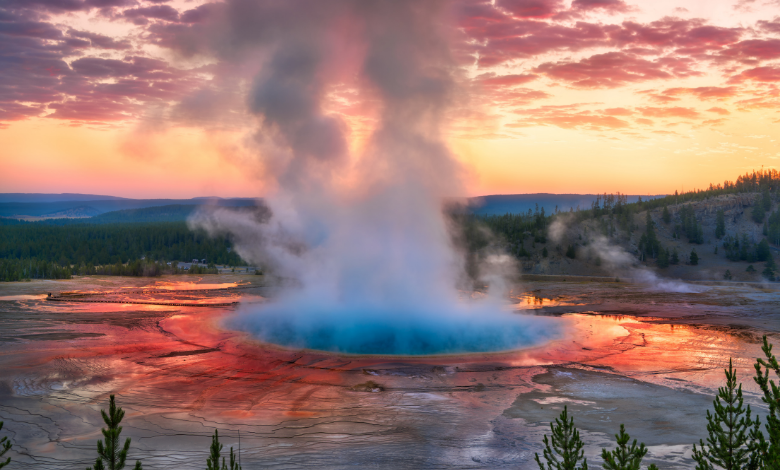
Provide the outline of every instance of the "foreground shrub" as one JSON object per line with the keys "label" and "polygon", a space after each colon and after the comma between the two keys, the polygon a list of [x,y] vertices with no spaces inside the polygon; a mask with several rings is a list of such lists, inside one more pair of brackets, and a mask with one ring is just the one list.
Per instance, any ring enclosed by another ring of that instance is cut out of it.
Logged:
{"label": "foreground shrub", "polygon": [[[604,461],[603,469],[608,470],[639,470],[642,460],[647,452],[645,445],[641,442],[638,447],[636,439],[629,445],[627,445],[630,439],[629,434],[625,432],[624,424],[621,424],[619,433],[615,435],[618,446],[614,451],[608,451],[602,448],[602,457]],[[659,470],[653,463],[648,468],[648,470]]]}
{"label": "foreground shrub", "polygon": [[[762,401],[768,405],[767,422],[765,426],[766,437],[759,431],[756,437],[756,450],[759,455],[761,470],[780,470],[780,366],[777,359],[772,352],[772,346],[764,335],[762,349],[766,359],[759,358],[755,365],[756,375],[754,379],[763,393]],[[774,371],[774,375],[778,383],[770,379],[770,371]]]}
{"label": "foreground shrub", "polygon": [[207,460],[207,470],[241,470],[241,466],[236,461],[236,455],[234,454],[233,447],[230,448],[230,453],[229,457],[230,461],[229,466],[227,465],[224,457],[222,457],[222,464],[220,468],[221,453],[223,446],[219,441],[218,430],[217,429],[212,437],[212,443],[209,450],[209,456]]}
{"label": "foreground shrub", "polygon": [[720,387],[713,403],[714,410],[713,414],[706,410],[708,436],[706,444],[701,439],[699,448],[694,444],[692,457],[697,463],[696,470],[710,470],[716,468],[722,468],[727,470],[748,469],[757,469],[760,459],[754,442],[759,432],[759,419],[751,419],[751,410],[749,405],[745,408],[743,404],[742,385],[737,386],[736,372],[730,359],[729,368],[725,372],[727,381],[725,387]]}
{"label": "foreground shrub", "polygon": [[[0,440],[0,468],[7,466],[11,460],[9,456],[3,463],[2,458],[12,446],[12,445],[6,436],[3,436]],[[3,421],[0,421],[0,430],[2,430],[4,423]]]}
{"label": "foreground shrub", "polygon": [[[120,436],[123,428],[119,425],[125,413],[122,409],[116,406],[115,399],[115,395],[110,395],[109,409],[108,413],[101,409],[101,414],[107,428],[101,430],[105,440],[97,442],[98,455],[94,467],[86,470],[120,470],[124,468],[131,441],[131,439],[127,438],[122,449],[119,448]],[[137,460],[134,470],[142,470],[141,462]]]}
{"label": "foreground shrub", "polygon": [[[579,433],[573,423],[573,418],[569,418],[567,408],[566,406],[558,419],[557,417],[554,423],[550,423],[552,435],[549,441],[546,434],[543,439],[545,447],[543,454],[546,461],[546,467],[542,463],[538,454],[535,454],[535,459],[539,466],[540,470],[588,470],[587,459],[584,458],[584,445],[580,438]],[[576,466],[582,459],[582,466]]]}

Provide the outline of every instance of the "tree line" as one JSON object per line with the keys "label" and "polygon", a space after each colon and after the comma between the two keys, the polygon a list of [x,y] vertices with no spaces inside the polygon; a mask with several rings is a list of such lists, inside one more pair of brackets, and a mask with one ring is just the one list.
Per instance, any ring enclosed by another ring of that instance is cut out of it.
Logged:
{"label": "tree line", "polygon": [[[547,229],[557,217],[566,216],[568,224],[573,225],[594,219],[602,234],[608,238],[620,236],[627,238],[638,228],[634,222],[635,214],[647,210],[645,228],[638,242],[638,257],[645,262],[654,260],[659,269],[684,262],[697,266],[700,257],[694,246],[689,253],[678,253],[676,249],[668,249],[662,246],[655,232],[655,223],[649,213],[655,209],[662,209],[661,220],[671,228],[672,237],[678,239],[685,237],[690,244],[701,245],[705,242],[703,226],[691,205],[682,203],[703,200],[725,194],[759,193],[749,217],[757,224],[763,223],[763,234],[766,238],[756,242],[748,239],[746,234],[726,234],[725,212],[721,209],[717,211],[715,233],[716,239],[723,239],[723,246],[727,259],[734,261],[765,262],[764,277],[771,280],[775,278],[776,266],[768,244],[780,245],[780,208],[771,213],[772,204],[780,188],[780,174],[774,169],[740,175],[735,182],[728,181],[702,190],[695,190],[654,199],[627,203],[627,196],[619,193],[599,195],[589,209],[545,214],[544,209],[517,214],[472,216],[465,231],[468,246],[470,250],[483,248],[491,243],[487,233],[493,233],[504,243],[510,254],[518,258],[530,258],[533,252],[528,249],[528,239],[532,249],[538,243],[546,243]],[[557,248],[558,252],[572,258],[576,257],[576,244],[587,245],[587,235],[585,240]],[[673,216],[668,206],[683,204]],[[547,256],[548,250],[544,246],[542,256]],[[490,232],[479,230],[479,227],[486,227]]]}
{"label": "tree line", "polygon": [[[56,279],[69,278],[74,274],[135,275],[178,274],[177,268],[166,265],[168,261],[189,261],[193,259],[206,259],[207,263],[234,266],[246,266],[245,262],[232,250],[232,243],[228,236],[211,237],[201,230],[190,230],[184,222],[163,222],[143,224],[70,225],[56,226],[39,223],[16,223],[0,224],[0,281],[16,281],[26,279]],[[211,267],[209,272],[216,270]]]}

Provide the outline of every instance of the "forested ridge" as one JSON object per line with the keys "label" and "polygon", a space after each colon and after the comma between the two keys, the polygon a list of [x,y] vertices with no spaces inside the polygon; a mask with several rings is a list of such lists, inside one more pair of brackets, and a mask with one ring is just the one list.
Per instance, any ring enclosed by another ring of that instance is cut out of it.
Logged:
{"label": "forested ridge", "polygon": [[[173,215],[182,216],[193,211],[193,206],[173,206],[123,211],[126,215],[150,221],[141,223],[90,223],[88,219],[69,221],[22,222],[11,219],[0,219],[0,281],[30,278],[68,278],[72,274],[154,275],[166,272],[165,262],[206,258],[209,263],[238,266],[246,264],[231,250],[232,246],[228,237],[209,238],[204,231],[191,231],[184,222],[163,222],[158,220]],[[771,211],[773,201],[777,200],[780,187],[780,174],[775,169],[744,174],[734,182],[727,181],[703,190],[696,190],[655,199],[628,203],[624,194],[605,194],[597,198],[589,209],[548,214],[542,209],[525,213],[483,216],[466,213],[453,214],[456,222],[461,228],[461,241],[472,255],[487,246],[497,237],[516,258],[530,257],[537,244],[543,244],[542,256],[548,256],[547,242],[548,230],[554,219],[565,214],[570,225],[590,220],[606,238],[629,237],[638,229],[634,216],[640,212],[663,208],[663,221],[674,228],[675,238],[685,237],[693,245],[703,243],[701,224],[690,207],[682,204],[729,194],[749,193],[758,194],[750,215],[754,223],[763,225],[764,240],[749,242],[742,233],[725,234],[721,213],[716,233],[728,258],[735,261],[768,261],[767,275],[773,275],[774,266],[767,244],[780,245],[780,209]],[[660,268],[677,263],[679,254],[662,247],[653,229],[654,222],[648,218],[639,242],[640,260],[655,260]],[[548,247],[574,258],[579,240],[567,246]],[[668,208],[677,205],[680,209],[673,219],[669,213]],[[122,220],[119,212],[103,218]]]}
{"label": "forested ridge", "polygon": [[210,237],[202,230],[190,230],[184,222],[159,222],[159,223],[91,225],[85,224],[60,226],[38,223],[17,223],[0,225],[0,279],[9,281],[30,278],[46,278],[53,279],[68,278],[73,274],[157,275],[165,271],[166,261],[189,261],[193,259],[206,259],[208,263],[237,266],[246,264],[232,250],[232,244],[227,237]]}
{"label": "forested ridge", "polygon": [[[585,247],[593,236],[600,235],[615,244],[625,244],[632,240],[636,245],[639,260],[664,268],[680,263],[697,265],[699,256],[695,247],[704,243],[702,222],[691,204],[726,195],[750,193],[752,207],[744,214],[760,231],[762,238],[754,239],[746,233],[732,230],[727,233],[723,209],[718,211],[714,234],[727,261],[766,262],[762,275],[772,281],[775,277],[776,268],[769,245],[780,246],[780,208],[772,211],[773,204],[780,200],[780,173],[772,170],[743,174],[734,182],[727,181],[703,190],[696,190],[629,204],[623,194],[605,194],[597,198],[589,209],[548,214],[543,209],[517,214],[458,217],[467,221],[463,232],[466,246],[471,255],[496,242],[518,259],[545,257],[553,250],[570,258],[575,258],[580,248]],[[548,245],[549,228],[559,217],[567,227],[586,227],[578,238],[567,240],[566,244]],[[671,232],[674,239],[684,239],[692,246],[684,253],[663,245],[656,232],[656,223],[661,223]],[[649,212],[657,209],[661,211],[660,220],[653,221]],[[597,267],[600,261],[597,257],[593,261]],[[723,278],[731,279],[728,270]],[[480,225],[490,230],[479,230]],[[635,217],[644,211],[644,217]]]}

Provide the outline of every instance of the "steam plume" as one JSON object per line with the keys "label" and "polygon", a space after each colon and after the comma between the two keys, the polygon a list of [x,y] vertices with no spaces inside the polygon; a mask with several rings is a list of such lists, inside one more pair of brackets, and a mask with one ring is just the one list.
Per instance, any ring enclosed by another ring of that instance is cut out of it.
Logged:
{"label": "steam plume", "polygon": [[[229,3],[226,27],[242,46],[264,51],[264,61],[249,93],[248,105],[262,122],[257,138],[264,167],[279,188],[267,201],[273,215],[261,219],[219,209],[199,214],[190,222],[213,233],[230,232],[235,236],[237,254],[301,284],[259,310],[247,310],[235,323],[267,340],[293,346],[363,353],[420,353],[503,350],[526,345],[555,334],[547,320],[523,318],[503,311],[495,298],[480,302],[459,302],[456,287],[464,272],[463,257],[453,248],[446,218],[442,212],[443,198],[462,191],[462,169],[443,141],[443,118],[458,94],[458,68],[450,53],[449,42],[452,31],[447,2],[390,1],[290,2],[236,2]],[[326,109],[327,94],[339,85],[353,87],[366,103],[374,103],[377,120],[370,137],[359,155],[351,155],[346,122]],[[267,30],[241,29],[254,14]],[[505,269],[506,259],[492,257],[493,265]]]}
{"label": "steam plume", "polygon": [[[652,289],[666,292],[687,293],[693,293],[700,292],[707,289],[700,286],[694,286],[680,280],[666,279],[659,276],[654,272],[638,262],[637,258],[629,253],[622,247],[612,243],[605,237],[601,235],[597,235],[589,241],[587,246],[583,251],[587,252],[591,257],[598,257],[601,261],[602,267],[612,275],[631,280],[650,286]],[[570,224],[573,219],[565,214],[556,218],[548,229],[548,234],[554,243],[560,243],[567,235],[570,230]]]}

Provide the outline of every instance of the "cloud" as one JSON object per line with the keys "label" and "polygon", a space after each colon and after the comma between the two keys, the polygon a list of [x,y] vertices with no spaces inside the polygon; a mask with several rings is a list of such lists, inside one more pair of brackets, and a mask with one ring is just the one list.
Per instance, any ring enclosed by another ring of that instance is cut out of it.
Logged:
{"label": "cloud", "polygon": [[538,75],[530,74],[520,74],[498,75],[492,73],[488,74],[484,74],[475,78],[481,85],[489,87],[499,87],[521,85],[538,79]]}
{"label": "cloud", "polygon": [[563,8],[563,2],[559,0],[496,0],[496,6],[507,12],[514,18],[548,18],[552,16]]}
{"label": "cloud", "polygon": [[759,29],[765,32],[776,34],[780,34],[780,17],[776,17],[772,20],[759,20],[756,24]]}
{"label": "cloud", "polygon": [[760,67],[757,67],[743,71],[737,75],[734,76],[729,79],[729,83],[738,83],[746,81],[764,82],[764,83],[780,81],[780,67],[776,66],[764,66]]}
{"label": "cloud", "polygon": [[71,29],[67,32],[70,37],[84,39],[89,41],[87,44],[92,47],[111,50],[124,50],[132,48],[130,41],[126,39],[120,39],[120,40],[107,36],[101,34]]}
{"label": "cloud", "polygon": [[153,5],[153,6],[124,10],[121,15],[129,19],[136,21],[136,24],[145,24],[146,21],[150,19],[157,19],[172,22],[177,22],[179,19],[179,12],[174,8],[168,5]]}
{"label": "cloud", "polygon": [[136,3],[136,0],[6,0],[2,3],[4,8],[23,8],[50,13],[62,13],[82,11],[88,11],[96,9],[101,9],[130,6]]}
{"label": "cloud", "polygon": [[624,47],[630,45],[651,47],[657,50],[661,49],[674,48],[677,53],[700,53],[712,50],[719,50],[727,45],[738,41],[743,32],[742,28],[729,28],[706,24],[705,20],[697,19],[684,19],[668,17],[648,23],[640,23],[629,21],[623,22],[622,27],[612,32],[611,37],[616,43]]}
{"label": "cloud", "polygon": [[594,55],[576,62],[568,62],[564,61],[544,63],[535,68],[534,72],[544,75],[551,79],[564,81],[577,88],[613,88],[632,83],[653,80],[666,80],[678,77],[684,77],[700,75],[701,73],[692,69],[692,61],[681,58],[664,57],[653,61],[644,59],[632,54],[628,54],[620,52],[610,52]]}
{"label": "cloud", "polygon": [[628,5],[622,0],[574,0],[569,11],[558,16],[562,19],[565,19],[578,17],[587,12],[596,12],[614,15],[622,13],[626,13],[637,10],[636,8]]}
{"label": "cloud", "polygon": [[25,36],[44,39],[59,39],[63,36],[62,31],[49,23],[33,21],[14,21],[12,22],[0,22],[0,34],[11,36]]}
{"label": "cloud", "polygon": [[713,107],[706,110],[706,111],[714,113],[721,115],[730,115],[731,113],[727,110],[723,108],[717,107]]}
{"label": "cloud", "polygon": [[739,42],[731,45],[726,49],[720,52],[719,56],[726,59],[733,60],[749,64],[780,58],[780,39],[752,39]]}
{"label": "cloud", "polygon": [[537,126],[553,126],[568,129],[602,130],[623,129],[630,127],[630,123],[614,116],[625,115],[622,110],[615,113],[615,109],[596,111],[585,110],[577,111],[576,107],[566,106],[544,106],[536,108],[520,110],[516,113],[524,117],[505,126],[511,128],[517,128]]}
{"label": "cloud", "polygon": [[645,94],[652,100],[657,102],[664,103],[679,101],[680,97],[685,96],[692,96],[702,101],[713,100],[723,100],[727,98],[731,98],[738,95],[739,89],[734,86],[720,87],[712,86],[690,88],[684,87],[678,87],[670,88],[657,92],[650,90],[645,90],[639,93]]}
{"label": "cloud", "polygon": [[620,107],[616,108],[610,108],[602,110],[601,112],[606,115],[615,116],[629,116],[634,114],[634,112],[625,108]]}
{"label": "cloud", "polygon": [[692,108],[680,107],[638,107],[637,109],[644,117],[663,118],[671,118],[675,117],[677,118],[694,119],[700,117],[700,113]]}

